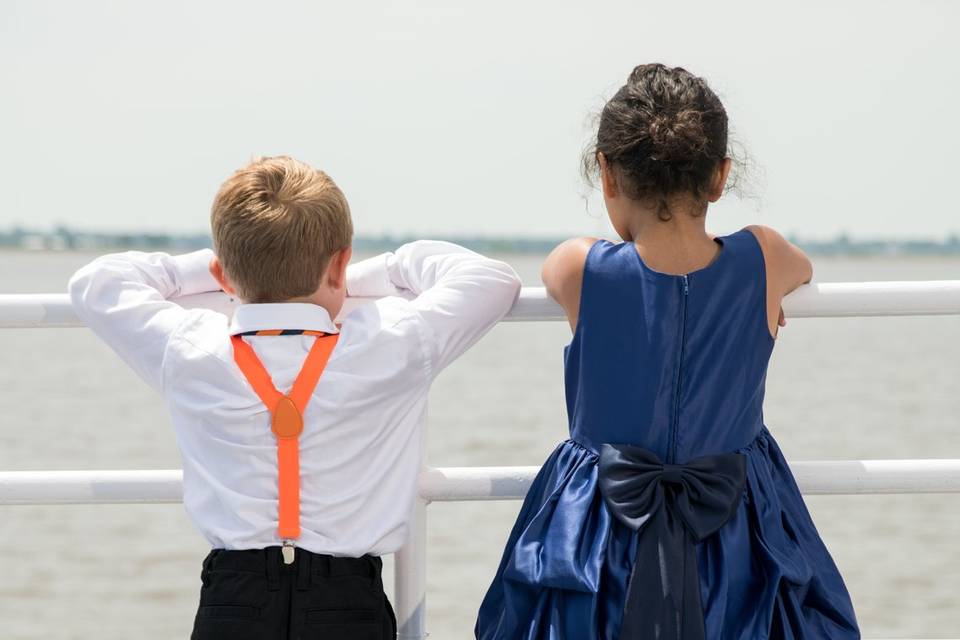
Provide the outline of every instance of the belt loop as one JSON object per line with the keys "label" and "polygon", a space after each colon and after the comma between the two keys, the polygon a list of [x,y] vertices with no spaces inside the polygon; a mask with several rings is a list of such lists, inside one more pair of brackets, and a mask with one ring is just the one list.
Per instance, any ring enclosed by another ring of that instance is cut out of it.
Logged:
{"label": "belt loop", "polygon": [[301,547],[297,554],[297,589],[302,591],[309,589],[311,581],[311,558],[312,554]]}
{"label": "belt loop", "polygon": [[205,558],[202,563],[201,578],[201,582],[203,587],[208,587],[209,583],[209,579],[210,567],[213,558],[215,554],[215,550],[211,550],[209,554]]}
{"label": "belt loop", "polygon": [[211,550],[208,554],[203,561],[202,566],[203,571],[210,571],[210,565],[215,554],[215,550],[211,548]]}
{"label": "belt loop", "polygon": [[266,573],[268,590],[273,591],[279,590],[280,586],[280,553],[278,547],[267,547],[264,554],[266,565]]}
{"label": "belt loop", "polygon": [[368,561],[371,571],[370,581],[373,586],[381,590],[383,589],[382,578],[382,559],[378,556],[367,555]]}

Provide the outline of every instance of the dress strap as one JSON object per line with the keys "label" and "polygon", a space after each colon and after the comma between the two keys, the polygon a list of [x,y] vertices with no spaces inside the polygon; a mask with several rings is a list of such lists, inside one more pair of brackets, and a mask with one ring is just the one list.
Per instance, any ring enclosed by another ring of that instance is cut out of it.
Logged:
{"label": "dress strap", "polygon": [[[235,362],[271,414],[271,429],[277,440],[278,468],[278,534],[286,545],[300,536],[300,493],[299,436],[303,428],[303,415],[315,388],[338,340],[340,334],[319,334],[309,352],[289,394],[283,395],[276,389],[268,372],[250,345],[238,335],[231,336]],[[284,335],[281,333],[268,333],[263,335]]]}

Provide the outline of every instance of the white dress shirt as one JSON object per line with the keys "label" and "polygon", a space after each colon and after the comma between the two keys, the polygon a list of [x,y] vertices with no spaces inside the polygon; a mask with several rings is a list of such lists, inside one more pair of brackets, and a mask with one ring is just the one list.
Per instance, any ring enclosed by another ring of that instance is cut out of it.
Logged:
{"label": "white dress shirt", "polygon": [[[351,296],[388,296],[355,309],[343,318],[338,343],[306,409],[300,442],[302,534],[296,544],[313,552],[345,556],[394,553],[406,540],[408,518],[416,493],[429,386],[436,375],[496,324],[514,303],[521,284],[512,267],[446,242],[419,241],[348,267],[347,290]],[[71,300],[78,316],[166,400],[182,457],[184,506],[197,527],[214,548],[249,549],[278,545],[277,455],[268,412],[234,362],[230,335],[264,329],[338,330],[324,307],[303,303],[239,304],[232,317],[207,309],[184,309],[169,298],[220,289],[207,269],[213,252],[205,250],[179,256],[156,253],[129,252],[104,256],[81,268],[70,281]],[[316,337],[294,335],[246,337],[283,394],[289,391]]]}

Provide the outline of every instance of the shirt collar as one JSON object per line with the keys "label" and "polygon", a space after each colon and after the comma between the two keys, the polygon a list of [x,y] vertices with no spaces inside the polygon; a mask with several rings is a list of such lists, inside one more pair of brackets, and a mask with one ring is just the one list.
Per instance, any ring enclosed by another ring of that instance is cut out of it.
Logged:
{"label": "shirt collar", "polygon": [[327,333],[338,333],[338,329],[331,319],[327,310],[319,305],[307,303],[264,303],[260,304],[240,304],[235,308],[230,325],[230,335],[263,330],[312,330]]}

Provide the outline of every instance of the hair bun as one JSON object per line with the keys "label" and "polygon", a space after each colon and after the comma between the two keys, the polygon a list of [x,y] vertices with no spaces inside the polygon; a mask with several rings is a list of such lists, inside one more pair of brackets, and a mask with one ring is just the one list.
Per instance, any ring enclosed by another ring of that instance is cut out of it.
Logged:
{"label": "hair bun", "polygon": [[701,113],[692,109],[683,109],[673,114],[661,113],[651,118],[649,126],[649,137],[651,148],[651,159],[663,162],[687,162],[702,154],[709,140],[704,129]]}
{"label": "hair bun", "polygon": [[598,175],[601,155],[609,167],[623,192],[630,198],[657,204],[661,219],[669,219],[668,196],[686,193],[703,203],[719,165],[727,155],[727,115],[720,100],[704,80],[679,67],[670,68],[658,63],[636,66],[627,81],[605,105],[600,115],[596,141],[585,155],[583,167],[588,178]]}

